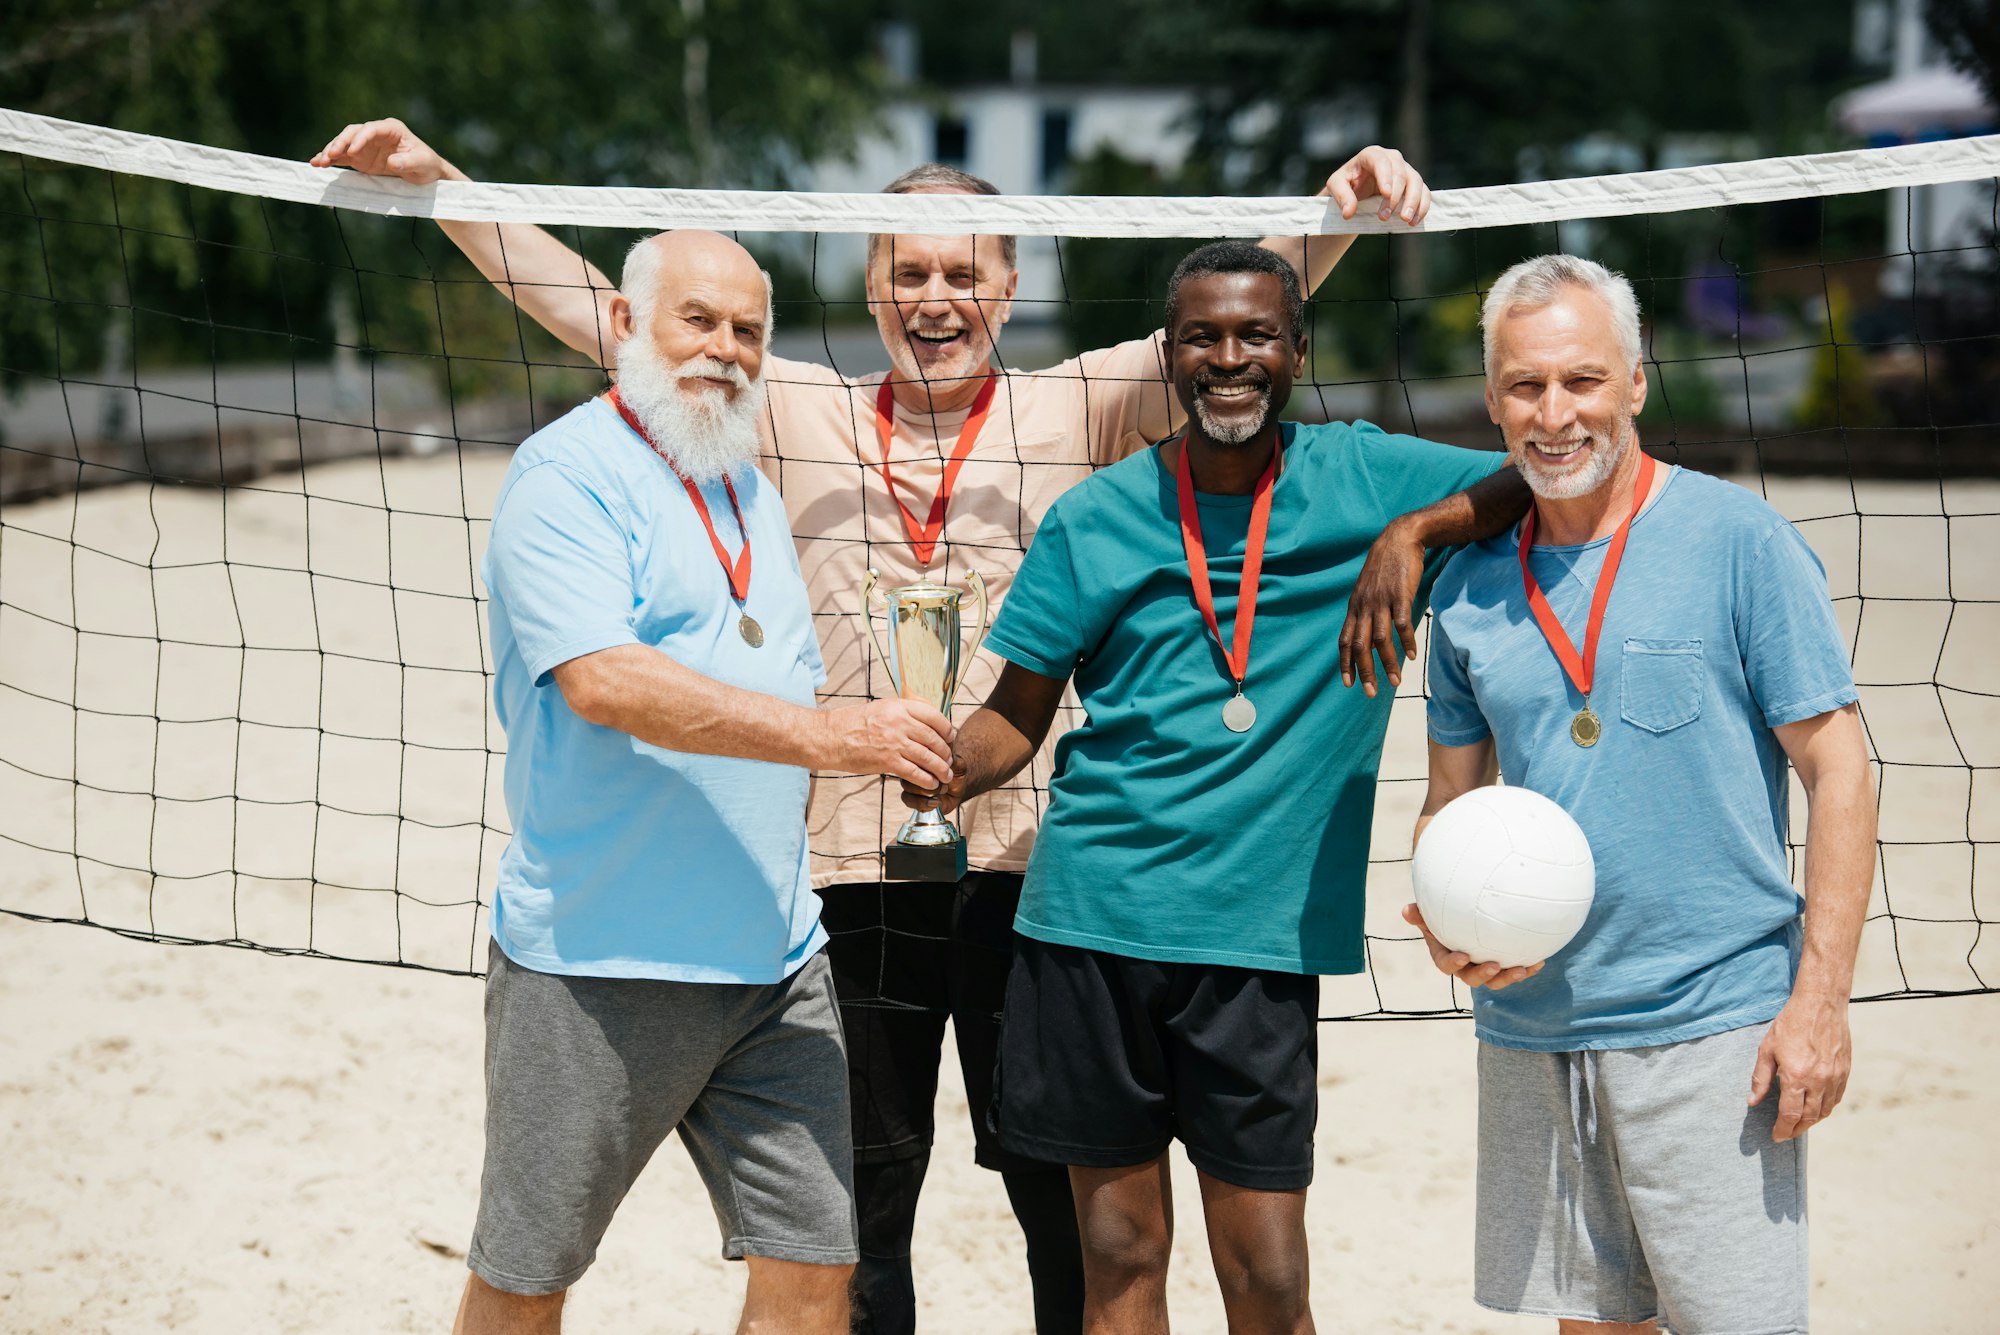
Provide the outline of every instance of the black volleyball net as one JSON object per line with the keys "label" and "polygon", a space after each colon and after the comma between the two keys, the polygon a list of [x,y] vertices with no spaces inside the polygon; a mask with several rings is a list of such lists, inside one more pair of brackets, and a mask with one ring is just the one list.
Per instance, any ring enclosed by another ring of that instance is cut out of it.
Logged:
{"label": "black volleyball net", "polygon": [[[1171,265],[1202,238],[1371,232],[1310,300],[1311,364],[1288,412],[1301,421],[1360,418],[1454,443],[1498,447],[1482,407],[1478,315],[1483,288],[1515,259],[1556,249],[1591,256],[1631,277],[1647,315],[1645,445],[1661,458],[1730,478],[1769,498],[1819,551],[1852,653],[1883,811],[1876,883],[1855,995],[1871,998],[1991,992],[2000,982],[2000,472],[2000,139],[1444,193],[1421,235],[1329,216],[1322,201],[803,195],[478,186],[426,189],[0,111],[0,911],[144,938],[477,973],[497,860],[508,834],[479,558],[510,449],[605,384],[601,371],[534,325],[458,254],[432,219],[539,222],[609,274],[643,230],[698,224],[736,233],[774,274],[780,357],[855,378],[889,365],[862,282],[866,233],[1018,235],[1022,284],[997,354],[1009,372],[1045,368],[1157,329]],[[1369,973],[1325,984],[1328,1019],[1463,1015],[1466,1002],[1399,919],[1424,768],[1421,663],[1395,703],[1377,801],[1369,885]],[[1011,531],[944,534],[976,564],[1019,559],[1046,496],[1088,470],[1032,451],[994,421],[979,458],[1010,465],[1020,511]],[[883,885],[876,919],[847,927],[880,952],[876,1004],[927,1008],[903,983],[951,930],[939,905],[904,914]],[[880,841],[845,824],[812,836],[822,860],[866,859]],[[854,494],[880,489],[871,423],[855,418]],[[832,775],[893,828],[901,809],[889,787]],[[794,461],[825,467],[824,442],[790,442],[775,428],[779,482]],[[869,537],[799,533],[808,568]],[[884,688],[872,664],[832,683],[836,701]],[[826,603],[822,635],[855,638],[850,605]],[[1012,799],[1045,805],[1048,767],[1039,764]],[[1794,864],[1806,807],[1794,793]]]}

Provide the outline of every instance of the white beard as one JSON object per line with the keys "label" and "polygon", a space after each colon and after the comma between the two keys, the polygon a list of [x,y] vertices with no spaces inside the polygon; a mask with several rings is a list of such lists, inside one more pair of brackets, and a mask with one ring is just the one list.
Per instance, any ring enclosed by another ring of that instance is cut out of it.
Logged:
{"label": "white beard", "polygon": [[[617,379],[619,397],[641,423],[657,448],[667,454],[677,473],[698,484],[716,481],[751,465],[759,452],[758,422],[765,400],[764,382],[747,377],[738,366],[701,356],[673,365],[661,355],[648,335],[636,334],[618,344]],[[702,376],[732,381],[738,388],[733,399],[714,389],[684,390],[680,382]]]}
{"label": "white beard", "polygon": [[1607,482],[1614,474],[1634,439],[1632,423],[1628,420],[1618,424],[1614,438],[1608,444],[1601,440],[1596,442],[1588,459],[1580,467],[1555,470],[1542,461],[1529,440],[1509,450],[1514,462],[1536,496],[1551,500],[1570,500],[1592,493]]}
{"label": "white beard", "polygon": [[1214,444],[1230,446],[1243,444],[1253,438],[1269,424],[1272,411],[1272,391],[1267,387],[1260,392],[1257,417],[1235,423],[1223,424],[1211,415],[1206,401],[1197,393],[1194,403],[1195,414],[1205,436]]}

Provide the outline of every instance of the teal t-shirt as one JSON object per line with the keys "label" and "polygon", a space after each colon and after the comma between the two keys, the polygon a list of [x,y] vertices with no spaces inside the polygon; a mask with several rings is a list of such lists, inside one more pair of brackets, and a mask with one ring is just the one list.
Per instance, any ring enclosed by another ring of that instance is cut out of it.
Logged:
{"label": "teal t-shirt", "polygon": [[[1236,691],[1222,654],[1195,604],[1178,518],[1175,480],[1153,448],[1091,476],[1057,500],[1040,527],[988,641],[1004,659],[1050,677],[1073,679],[1087,722],[1059,739],[1051,799],[1029,864],[1016,929],[1036,939],[1145,959],[1332,974],[1363,969],[1363,898],[1376,779],[1392,697],[1340,685],[1337,642],[1349,595],[1370,545],[1390,520],[1468,486],[1504,465],[1506,456],[1388,434],[1367,423],[1284,426],[1284,465],[1275,487],[1245,688],[1259,715],[1248,733],[1230,733],[1221,712]],[[1218,626],[1231,637],[1253,498],[1197,494]],[[1438,552],[1426,569],[1425,592],[1447,553]]]}

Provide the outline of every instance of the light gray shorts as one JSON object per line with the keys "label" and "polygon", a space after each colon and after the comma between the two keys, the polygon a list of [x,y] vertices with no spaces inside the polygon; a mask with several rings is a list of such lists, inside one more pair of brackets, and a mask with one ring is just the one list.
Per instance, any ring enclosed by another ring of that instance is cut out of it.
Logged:
{"label": "light gray shorts", "polygon": [[478,1215],[467,1263],[488,1285],[522,1295],[550,1294],[570,1287],[589,1266],[615,1210],[657,1147],[677,1128],[708,1190],[729,1259],[750,1255],[811,1263],[848,1264],[857,1259],[846,1063],[828,964],[823,953],[777,984],[718,984],[557,976],[526,969],[493,948],[486,987],[486,1142]]}
{"label": "light gray shorts", "polygon": [[1540,1053],[1479,1044],[1479,1139],[1475,1298],[1492,1310],[1604,1322],[1660,1322],[1678,1335],[1786,1335],[1807,1330],[1808,1279],[1804,1141],[1771,1141],[1779,1099],[1774,1088],[1756,1108],[1745,1107],[1765,1024],[1759,1024],[1685,1042],[1625,1050]]}

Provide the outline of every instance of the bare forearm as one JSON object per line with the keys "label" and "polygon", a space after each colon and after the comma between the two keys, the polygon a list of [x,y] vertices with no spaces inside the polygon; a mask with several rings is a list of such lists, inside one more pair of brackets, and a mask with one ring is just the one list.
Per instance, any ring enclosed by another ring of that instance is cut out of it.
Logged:
{"label": "bare forearm", "polygon": [[1008,716],[989,707],[982,707],[959,729],[954,746],[955,766],[963,773],[961,801],[1007,783],[1031,762],[1041,738],[1030,738]]}
{"label": "bare forearm", "polygon": [[598,652],[557,667],[556,679],[573,711],[590,722],[609,727],[666,750],[735,757],[815,768],[829,764],[831,736],[826,713],[720,682],[696,672],[648,646],[633,645]]}
{"label": "bare forearm", "polygon": [[1428,741],[1429,773],[1425,798],[1414,828],[1412,846],[1414,850],[1434,816],[1454,799],[1474,789],[1494,784],[1498,778],[1497,746],[1490,736],[1482,741],[1465,746],[1447,747],[1433,740]]}
{"label": "bare forearm", "polygon": [[[602,366],[611,367],[616,354],[607,329],[610,300],[617,288],[597,267],[541,227],[523,223],[498,224],[439,219],[439,227],[497,289],[536,322],[572,348]],[[443,179],[465,181],[471,178],[448,162],[443,165]]]}
{"label": "bare forearm", "polygon": [[1261,246],[1285,259],[1299,277],[1302,292],[1309,295],[1315,292],[1345,255],[1357,237],[1351,235],[1275,236],[1260,241]]}
{"label": "bare forearm", "polygon": [[1822,778],[1810,793],[1805,875],[1805,901],[1802,953],[1793,995],[1843,1003],[1851,993],[1854,969],[1873,882],[1876,826],[1876,808],[1866,769]]}
{"label": "bare forearm", "polygon": [[1507,531],[1528,512],[1533,494],[1516,469],[1508,466],[1461,491],[1393,521],[1426,548],[1467,545]]}

